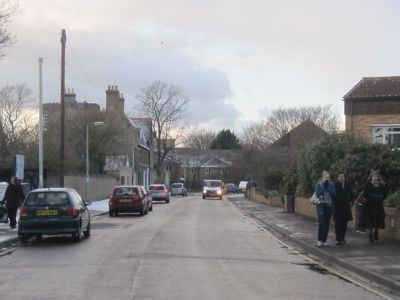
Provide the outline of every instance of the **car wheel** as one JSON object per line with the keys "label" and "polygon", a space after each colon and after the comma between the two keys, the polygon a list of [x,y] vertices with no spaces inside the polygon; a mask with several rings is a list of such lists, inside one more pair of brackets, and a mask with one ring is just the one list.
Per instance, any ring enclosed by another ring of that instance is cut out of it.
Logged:
{"label": "car wheel", "polygon": [[114,214],[110,209],[109,214],[109,216],[112,217],[114,216]]}
{"label": "car wheel", "polygon": [[149,212],[149,205],[146,206],[145,214],[146,216]]}
{"label": "car wheel", "polygon": [[202,199],[205,199],[205,196],[203,196]]}
{"label": "car wheel", "polygon": [[222,200],[222,196],[221,197],[220,195],[219,200]]}
{"label": "car wheel", "polygon": [[91,233],[91,228],[90,221],[87,226],[86,231],[84,231],[84,235],[86,238],[90,237]]}
{"label": "car wheel", "polygon": [[164,202],[169,203],[171,201],[168,199]]}
{"label": "car wheel", "polygon": [[153,205],[151,204],[150,208],[149,206],[149,211],[153,211]]}
{"label": "car wheel", "polygon": [[113,216],[118,216],[120,214],[117,212],[112,213],[115,215]]}
{"label": "car wheel", "polygon": [[19,235],[19,239],[21,243],[22,244],[26,244],[27,242],[29,237],[27,235],[21,234]]}
{"label": "car wheel", "polygon": [[42,234],[37,234],[36,237],[36,239],[40,241],[40,239],[41,241],[43,237]]}
{"label": "car wheel", "polygon": [[73,240],[73,241],[77,243],[81,241],[82,239],[82,235],[81,233],[82,229],[80,225],[79,230],[79,232],[77,233],[72,234]]}

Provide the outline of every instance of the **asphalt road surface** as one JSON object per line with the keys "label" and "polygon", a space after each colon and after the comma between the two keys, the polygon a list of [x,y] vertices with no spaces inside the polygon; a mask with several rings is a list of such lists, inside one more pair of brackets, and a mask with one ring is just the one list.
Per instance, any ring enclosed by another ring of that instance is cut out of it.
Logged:
{"label": "asphalt road surface", "polygon": [[145,216],[129,215],[111,218],[106,215],[92,219],[92,237],[76,244],[66,237],[46,237],[41,241],[34,240],[26,246],[19,247],[10,254],[0,257],[0,299],[7,299],[175,299],[297,299],[382,299],[374,294],[331,274],[327,273],[279,243],[262,228],[243,215],[227,200],[202,200],[200,195],[183,198],[174,196],[169,204],[160,203],[154,205],[154,211]]}

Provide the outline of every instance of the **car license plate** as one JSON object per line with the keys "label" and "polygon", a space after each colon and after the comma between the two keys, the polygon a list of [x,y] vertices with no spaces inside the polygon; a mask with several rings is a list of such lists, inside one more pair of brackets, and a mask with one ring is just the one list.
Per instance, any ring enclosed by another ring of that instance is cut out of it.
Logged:
{"label": "car license plate", "polygon": [[36,213],[37,216],[53,216],[58,215],[58,210],[38,210]]}
{"label": "car license plate", "polygon": [[132,201],[129,199],[120,199],[119,202],[122,203],[129,203]]}

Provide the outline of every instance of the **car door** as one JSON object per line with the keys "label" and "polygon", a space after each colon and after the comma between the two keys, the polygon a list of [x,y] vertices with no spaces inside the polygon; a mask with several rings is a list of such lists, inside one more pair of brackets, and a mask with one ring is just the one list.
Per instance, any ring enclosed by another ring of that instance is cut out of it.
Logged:
{"label": "car door", "polygon": [[82,222],[82,228],[85,229],[86,229],[90,221],[90,214],[88,209],[86,205],[79,194],[75,191],[73,191],[73,195],[78,209],[80,213]]}

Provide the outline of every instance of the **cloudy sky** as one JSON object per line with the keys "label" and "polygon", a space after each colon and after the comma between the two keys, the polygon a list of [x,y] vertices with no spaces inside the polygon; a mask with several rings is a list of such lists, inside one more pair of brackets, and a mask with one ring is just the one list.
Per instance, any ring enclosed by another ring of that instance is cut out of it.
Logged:
{"label": "cloudy sky", "polygon": [[191,100],[186,120],[211,129],[231,128],[237,131],[254,121],[265,117],[271,110],[281,107],[324,104],[333,104],[339,113],[343,112],[342,97],[364,76],[400,75],[400,41],[398,37],[400,2],[395,0],[341,0],[331,1],[309,0],[158,0],[19,0],[19,10],[10,23],[10,30],[17,35],[17,43],[11,48],[6,49],[6,57],[0,60],[0,86],[24,83],[30,87],[37,99],[38,71],[38,57],[44,57],[44,97],[46,102],[59,101],[60,55],[60,32],[63,27],[67,33],[67,61],[66,86],[76,90],[78,101],[97,102],[105,106],[105,90],[108,85],[116,85],[125,96],[127,113],[134,113],[136,104],[135,95],[156,80],[166,81],[182,88]]}

